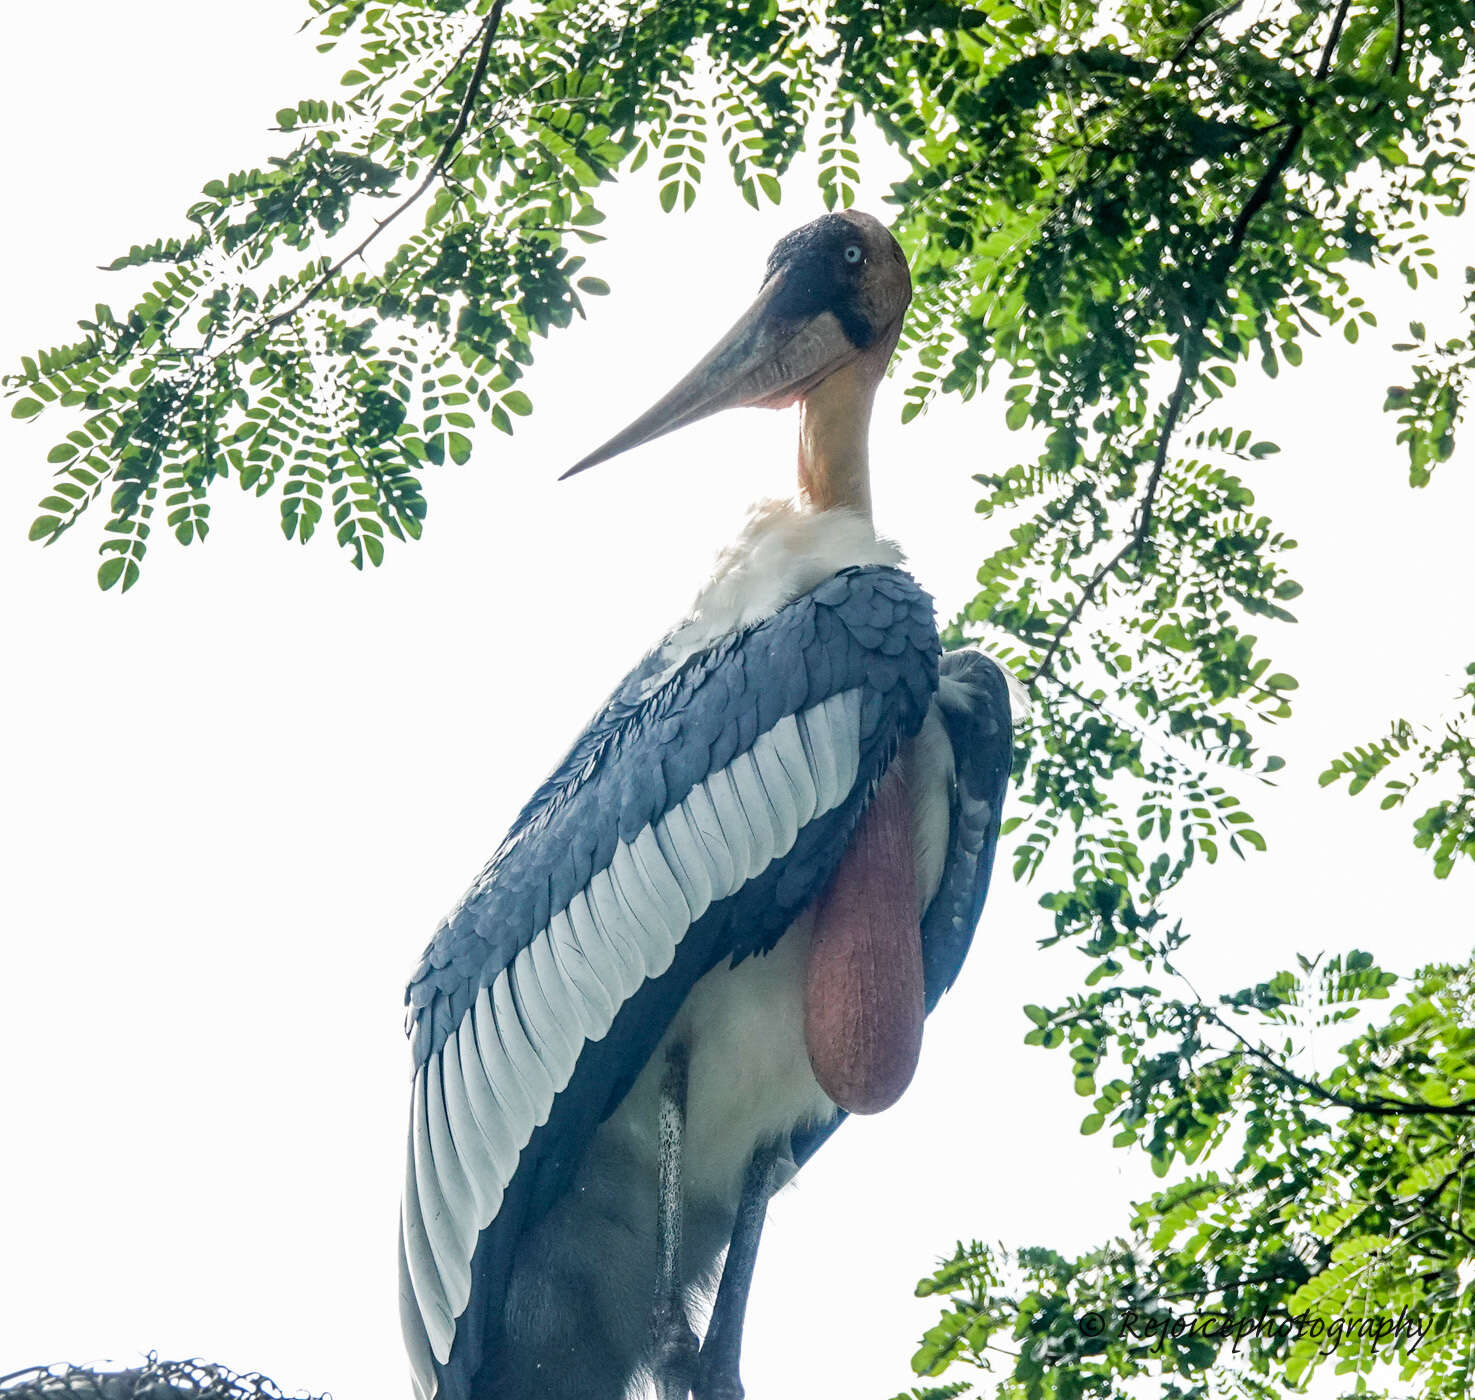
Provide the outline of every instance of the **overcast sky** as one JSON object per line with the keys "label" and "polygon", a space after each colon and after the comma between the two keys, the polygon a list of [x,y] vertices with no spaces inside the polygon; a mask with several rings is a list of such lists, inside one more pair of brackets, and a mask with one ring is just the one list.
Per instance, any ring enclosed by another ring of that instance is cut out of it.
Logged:
{"label": "overcast sky", "polygon": [[[544,346],[526,385],[538,408],[512,441],[486,432],[470,464],[431,474],[426,537],[359,576],[325,534],[306,549],[281,539],[271,502],[217,493],[208,544],[182,551],[157,527],[142,584],[125,598],[95,590],[97,519],[46,552],[24,542],[59,424],[1,420],[0,539],[7,719],[3,732],[5,886],[0,1101],[8,1142],[0,1172],[0,1374],[40,1361],[198,1354],[348,1400],[405,1395],[395,1302],[394,1236],[408,1086],[400,991],[426,939],[598,701],[685,606],[751,499],[790,490],[794,420],[754,411],[721,416],[563,485],[555,476],[669,385],[746,304],[774,238],[821,211],[801,182],[780,209],[754,213],[715,179],[688,217],[661,216],[648,180],[608,197],[613,216],[589,269],[614,285],[588,321]],[[1187,963],[1202,991],[1231,990],[1321,947],[1366,946],[1400,969],[1470,949],[1470,873],[1436,884],[1400,817],[1315,786],[1326,758],[1400,716],[1436,718],[1474,654],[1469,617],[1469,451],[1414,494],[1380,400],[1401,369],[1386,344],[1457,295],[1457,276],[1414,297],[1394,278],[1368,282],[1384,325],[1354,348],[1337,338],[1308,347],[1306,369],[1234,394],[1219,420],[1252,427],[1285,449],[1248,474],[1262,506],[1298,540],[1299,628],[1277,628],[1272,655],[1302,680],[1296,718],[1277,735],[1285,782],[1253,799],[1271,852],[1197,873],[1174,907],[1195,935]],[[1083,1114],[1062,1055],[1023,1048],[1020,1006],[1075,989],[1080,955],[1036,948],[1050,927],[1036,894],[1000,879],[961,983],[932,1020],[918,1082],[897,1109],[845,1129],[774,1208],[751,1307],[745,1376],[755,1400],[810,1393],[881,1400],[910,1382],[907,1359],[936,1308],[910,1298],[913,1281],[961,1235],[1079,1248],[1121,1229],[1126,1201],[1150,1188],[1142,1162],[1076,1130]],[[297,97],[325,95],[340,66],[294,35],[303,0],[137,0],[127,6],[86,1],[11,12],[0,66],[8,165],[1,361],[68,338],[74,318],[120,292],[94,265],[167,231],[205,180],[262,160],[270,114]],[[991,405],[944,405],[903,431],[896,385],[885,389],[874,444],[877,525],[900,540],[945,617],[968,599],[977,562],[1012,522],[977,518],[972,473],[1015,461],[1025,449]]]}

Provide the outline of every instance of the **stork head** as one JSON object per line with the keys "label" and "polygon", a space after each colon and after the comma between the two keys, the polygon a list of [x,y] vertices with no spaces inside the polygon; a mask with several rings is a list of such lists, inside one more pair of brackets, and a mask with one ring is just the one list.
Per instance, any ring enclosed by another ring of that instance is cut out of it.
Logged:
{"label": "stork head", "polygon": [[745,405],[781,408],[802,400],[835,374],[846,369],[869,396],[881,380],[898,339],[912,284],[903,251],[886,227],[871,215],[852,210],[825,216],[786,235],[771,250],[761,290],[750,307],[710,352],[663,399],[564,474],[565,478],[625,451],[727,408]]}

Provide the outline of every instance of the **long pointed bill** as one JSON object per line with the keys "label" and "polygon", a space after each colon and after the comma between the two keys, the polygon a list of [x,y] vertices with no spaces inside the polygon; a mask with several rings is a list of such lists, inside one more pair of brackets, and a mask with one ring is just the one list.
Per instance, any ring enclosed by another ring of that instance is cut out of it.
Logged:
{"label": "long pointed bill", "polygon": [[787,273],[781,270],[766,282],[753,304],[710,352],[668,394],[618,434],[563,473],[562,480],[635,447],[722,410],[743,405],[786,406],[857,353],[834,315],[827,311],[811,316],[795,316],[779,310]]}

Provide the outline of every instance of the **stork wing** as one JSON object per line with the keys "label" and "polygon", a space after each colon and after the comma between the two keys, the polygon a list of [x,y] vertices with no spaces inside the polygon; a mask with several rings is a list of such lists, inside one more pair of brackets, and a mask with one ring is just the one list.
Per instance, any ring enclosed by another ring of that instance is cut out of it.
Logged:
{"label": "stork wing", "polygon": [[940,887],[925,912],[922,925],[926,1009],[930,1013],[958,976],[980,917],[989,886],[1013,755],[1009,686],[999,665],[979,650],[969,649],[946,654],[941,661],[937,702],[953,752],[955,780],[951,806],[949,846]]}
{"label": "stork wing", "polygon": [[[939,888],[925,910],[921,924],[926,1012],[930,1013],[958,975],[976,930],[988,891],[1012,761],[1011,705],[1008,683],[999,665],[977,649],[965,649],[942,656],[936,701],[953,754],[954,782],[950,805],[948,847]],[[790,1147],[795,1168],[804,1164],[847,1117],[843,1113],[795,1134]]]}
{"label": "stork wing", "polygon": [[938,648],[930,598],[897,568],[845,569],[773,615],[663,673],[659,650],[626,679],[521,816],[473,888],[437,932],[407,990],[415,1083],[401,1229],[401,1311],[419,1395],[464,1400],[497,1338],[509,1270],[518,1240],[562,1191],[597,1125],[621,1100],[695,982],[724,958],[735,960],[770,947],[829,879],[871,792],[902,739],[918,732],[937,684]]}

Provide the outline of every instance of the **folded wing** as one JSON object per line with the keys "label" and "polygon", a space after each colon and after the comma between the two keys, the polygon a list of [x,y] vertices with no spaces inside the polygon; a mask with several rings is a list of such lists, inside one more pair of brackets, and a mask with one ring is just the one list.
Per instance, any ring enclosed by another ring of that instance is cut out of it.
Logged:
{"label": "folded wing", "polygon": [[694,983],[722,959],[737,960],[769,947],[827,882],[876,783],[902,741],[919,730],[938,683],[937,641],[930,599],[899,569],[870,567],[843,571],[771,616],[666,671],[659,650],[628,677],[522,814],[468,895],[437,931],[407,991],[414,1076],[401,1231],[401,1313],[420,1396],[468,1397],[497,1336],[508,1273],[518,1240],[564,1188],[591,1134],[623,1097]]}

